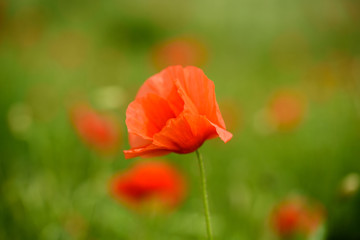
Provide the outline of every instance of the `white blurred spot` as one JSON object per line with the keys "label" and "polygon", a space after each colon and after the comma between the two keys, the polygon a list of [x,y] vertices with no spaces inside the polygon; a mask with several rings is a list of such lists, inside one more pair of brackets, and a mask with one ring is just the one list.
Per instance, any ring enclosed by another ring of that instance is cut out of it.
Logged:
{"label": "white blurred spot", "polygon": [[116,109],[120,107],[124,104],[125,100],[125,94],[123,89],[117,86],[106,86],[108,87],[103,87],[97,90],[94,95],[95,97],[95,101],[98,106],[103,109],[111,110],[112,109]]}
{"label": "white blurred spot", "polygon": [[356,173],[352,173],[350,174],[349,174],[343,179],[341,187],[342,188],[342,192],[347,195],[351,195],[353,194],[359,189],[360,181],[359,175]]}

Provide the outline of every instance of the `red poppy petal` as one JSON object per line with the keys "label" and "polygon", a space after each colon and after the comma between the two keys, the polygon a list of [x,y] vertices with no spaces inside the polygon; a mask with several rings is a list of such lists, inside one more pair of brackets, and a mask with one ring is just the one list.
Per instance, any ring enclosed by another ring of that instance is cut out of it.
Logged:
{"label": "red poppy petal", "polygon": [[123,151],[126,159],[128,159],[140,156],[145,157],[152,157],[165,155],[170,153],[170,151],[168,150],[153,144],[151,144],[145,147],[135,148],[129,150],[125,150]]}
{"label": "red poppy petal", "polygon": [[120,133],[117,125],[115,120],[110,115],[106,115],[95,110],[91,108],[88,104],[84,103],[77,103],[72,106],[71,113],[72,120],[75,127],[78,133],[83,140],[88,144],[95,149],[104,153],[109,154],[116,152],[118,146],[120,142]]}
{"label": "red poppy petal", "polygon": [[226,143],[230,140],[231,140],[231,139],[233,135],[231,133],[224,129],[220,127],[215,124],[210,122],[215,128],[218,135],[223,142]]}
{"label": "red poppy petal", "polygon": [[[126,124],[128,128],[128,132],[144,139],[145,140],[151,140],[152,136],[160,131],[165,125],[168,120],[176,117],[174,113],[166,101],[162,98],[153,94],[149,94],[145,97],[137,99],[131,103],[128,108],[126,114]],[[135,143],[132,140],[130,144]],[[134,144],[137,146],[139,144]]]}
{"label": "red poppy petal", "polygon": [[164,207],[169,208],[176,207],[185,196],[186,192],[186,185],[185,180],[181,174],[173,167],[165,162],[159,161],[142,161],[124,172],[122,172],[113,177],[110,183],[110,191],[114,198],[127,205],[136,209],[140,206],[140,211],[143,204],[148,201],[157,200]]}
{"label": "red poppy petal", "polygon": [[188,112],[184,112],[175,119],[171,119],[162,130],[160,133],[154,135],[153,139],[154,139],[153,143],[157,145],[168,149],[168,150],[180,153],[188,153],[194,151],[202,145],[204,141],[210,138],[214,137],[218,135],[225,141],[229,141],[232,135],[228,132],[220,127],[212,123],[204,116],[193,114]]}
{"label": "red poppy petal", "polygon": [[151,144],[152,140],[146,139],[145,139],[142,137],[132,133],[128,133],[128,137],[130,146],[133,148],[145,147],[146,146],[150,144]]}
{"label": "red poppy petal", "polygon": [[179,79],[175,79],[175,85],[177,86],[179,95],[180,95],[184,102],[184,111],[186,111],[190,112],[194,114],[199,114],[197,107],[195,105],[185,91],[182,85],[181,84]]}
{"label": "red poppy petal", "polygon": [[172,66],[165,69],[159,73],[154,75],[145,81],[146,82],[142,85],[137,94],[136,99],[140,98],[145,97],[149,94],[154,94],[159,96],[162,98],[167,100],[170,107],[176,115],[180,114],[183,110],[183,106],[184,104],[177,91],[177,87],[175,85],[173,80],[180,77],[184,78],[183,68],[180,66]]}
{"label": "red poppy petal", "polygon": [[[217,102],[216,103],[215,88],[214,83],[209,79],[207,77],[202,70],[196,67],[188,66],[183,69],[185,78],[178,78],[178,80],[183,89],[184,92],[196,107],[200,115],[204,115],[212,122],[221,127],[225,129],[225,124],[220,112]],[[185,95],[179,94],[183,97]]]}

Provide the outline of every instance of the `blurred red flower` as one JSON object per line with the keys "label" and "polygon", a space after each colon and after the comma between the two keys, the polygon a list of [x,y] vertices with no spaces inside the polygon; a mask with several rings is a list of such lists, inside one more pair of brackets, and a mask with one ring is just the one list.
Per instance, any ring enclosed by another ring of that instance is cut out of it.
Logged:
{"label": "blurred red flower", "polygon": [[120,134],[119,127],[113,117],[107,114],[100,113],[91,108],[90,106],[84,103],[80,103],[73,105],[71,111],[71,116],[73,124],[78,134],[81,138],[86,144],[98,151],[105,154],[114,154],[118,150],[120,142]]}
{"label": "blurred red flower", "polygon": [[270,123],[274,125],[278,130],[290,130],[298,126],[303,119],[306,111],[306,104],[305,97],[299,92],[292,90],[287,90],[283,89],[275,93],[271,99],[269,103],[268,110],[268,115]]}
{"label": "blurred red flower", "polygon": [[225,142],[229,141],[232,137],[231,133],[225,130],[225,125],[218,106],[215,95],[215,88],[213,82],[207,78],[201,69],[191,66],[186,67],[176,66],[172,66],[151,77],[145,82],[138,92],[136,98],[128,107],[126,114],[126,122],[128,129],[129,137],[129,141],[132,148],[124,151],[125,157],[130,158],[141,156],[155,156],[167,154],[171,152],[180,153],[189,153],[194,151],[202,145],[205,140],[219,136]]}
{"label": "blurred red flower", "polygon": [[189,65],[202,66],[206,62],[207,56],[207,52],[206,48],[202,42],[197,39],[193,37],[179,37],[162,42],[156,46],[153,50],[152,55],[152,61],[154,65],[157,69],[162,69],[168,66],[175,65]]}
{"label": "blurred red flower", "polygon": [[315,232],[320,226],[324,220],[324,212],[323,207],[319,204],[310,203],[305,199],[298,197],[288,199],[280,203],[274,210],[271,217],[272,225],[274,230],[280,237],[287,238],[298,236],[309,236]]}
{"label": "blurred red flower", "polygon": [[162,209],[167,210],[171,209],[177,206],[184,198],[186,190],[185,181],[182,175],[178,171],[178,170],[169,164],[161,161],[147,161],[138,163],[130,169],[115,176],[111,182],[111,192],[114,197],[115,198],[126,205],[137,209],[141,209],[145,207],[149,204],[156,203],[156,205]]}

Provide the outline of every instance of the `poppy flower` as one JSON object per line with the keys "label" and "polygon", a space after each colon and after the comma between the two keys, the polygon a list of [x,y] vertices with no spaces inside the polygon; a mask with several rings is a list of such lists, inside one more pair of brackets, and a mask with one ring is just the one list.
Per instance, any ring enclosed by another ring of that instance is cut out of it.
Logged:
{"label": "poppy flower", "polygon": [[126,123],[128,130],[131,149],[123,151],[126,158],[131,158],[139,156],[146,157],[164,155],[171,152],[180,153],[189,153],[194,151],[202,145],[205,140],[219,136],[226,144],[232,137],[231,133],[227,131],[216,100],[214,83],[208,79],[201,69],[191,66],[183,68],[182,66],[171,66],[156,74],[148,79],[139,90],[135,99],[128,107],[126,113]]}
{"label": "poppy flower", "polygon": [[155,202],[162,209],[171,209],[175,207],[184,199],[185,193],[185,182],[183,176],[179,173],[177,169],[167,163],[160,161],[147,161],[145,162],[139,162],[130,169],[115,176],[111,182],[111,192],[114,197],[122,203],[126,205],[137,209],[141,209],[147,206],[147,204]]}
{"label": "poppy flower", "polygon": [[297,197],[288,199],[278,205],[275,209],[272,214],[272,225],[274,230],[280,237],[287,238],[297,236],[309,236],[315,232],[320,226],[323,222],[324,218],[323,208],[318,204],[312,204],[302,198]]}
{"label": "poppy flower", "polygon": [[96,111],[86,104],[78,103],[73,106],[71,110],[71,116],[73,124],[78,134],[81,138],[86,144],[98,151],[105,154],[112,154],[117,151],[120,143],[120,133],[119,128],[114,119],[110,115],[106,115],[102,113]]}
{"label": "poppy flower", "polygon": [[206,48],[202,42],[195,38],[191,37],[179,37],[162,42],[155,47],[152,52],[152,61],[154,65],[157,69],[162,69],[165,67],[173,65],[192,65],[199,66],[203,65],[206,61],[207,57],[207,52]]}
{"label": "poppy flower", "polygon": [[270,122],[276,129],[281,130],[290,130],[298,126],[303,119],[306,111],[306,104],[305,97],[299,92],[291,90],[280,90],[274,94],[271,100],[268,107],[268,118]]}

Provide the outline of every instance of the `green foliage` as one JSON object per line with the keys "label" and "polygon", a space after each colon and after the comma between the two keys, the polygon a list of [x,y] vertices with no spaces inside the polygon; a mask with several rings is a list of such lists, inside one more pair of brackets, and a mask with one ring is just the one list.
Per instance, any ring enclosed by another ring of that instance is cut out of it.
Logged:
{"label": "green foliage", "polygon": [[[188,178],[189,192],[186,201],[173,214],[149,216],[135,213],[113,200],[108,193],[108,180],[117,172],[125,169],[137,160],[125,160],[121,151],[114,157],[105,157],[86,146],[75,133],[69,117],[69,105],[79,97],[88,99],[96,109],[104,109],[103,101],[98,99],[97,91],[110,86],[120,89],[119,103],[109,111],[116,115],[123,134],[123,149],[128,149],[125,121],[126,106],[134,97],[142,82],[158,71],[152,60],[154,46],[173,38],[191,36],[201,41],[209,54],[202,67],[209,78],[215,82],[218,101],[230,100],[234,106],[230,111],[228,120],[234,120],[233,138],[226,146],[218,140],[207,141],[201,149],[207,170],[210,202],[215,239],[239,240],[244,239],[278,239],[271,229],[269,216],[274,206],[289,195],[299,194],[322,203],[326,211],[326,223],[311,239],[359,239],[359,193],[345,192],[342,179],[351,173],[359,174],[360,140],[359,103],[360,58],[359,3],[350,0],[290,1],[255,1],[251,0],[205,1],[166,1],[162,0],[108,1],[66,1],[34,0],[30,1],[0,1],[0,239],[23,240],[27,239],[52,240],[88,239],[155,240],[205,239],[205,228],[202,210],[199,175],[195,154],[181,155],[172,154],[164,157],[182,170]],[[290,131],[278,131],[268,125],[263,115],[274,91],[284,88],[297,89],[306,96],[307,109],[301,122]]]}

